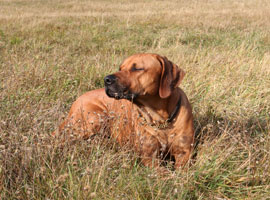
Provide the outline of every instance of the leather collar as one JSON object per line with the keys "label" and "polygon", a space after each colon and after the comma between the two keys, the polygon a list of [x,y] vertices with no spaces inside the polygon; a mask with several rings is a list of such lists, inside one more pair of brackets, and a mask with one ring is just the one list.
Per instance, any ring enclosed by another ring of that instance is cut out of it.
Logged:
{"label": "leather collar", "polygon": [[143,107],[139,106],[142,104],[136,105],[139,107],[137,107],[139,112],[139,116],[143,118],[145,122],[152,125],[152,126],[156,126],[160,128],[165,127],[167,127],[176,117],[180,110],[181,104],[181,98],[180,96],[174,109],[170,115],[169,115],[168,119],[162,122],[154,121],[152,118],[152,117],[148,111],[142,106]]}
{"label": "leather collar", "polygon": [[167,120],[168,123],[171,123],[175,118],[179,112],[181,105],[181,97],[180,97],[177,103],[175,108],[171,114],[170,115],[168,119]]}

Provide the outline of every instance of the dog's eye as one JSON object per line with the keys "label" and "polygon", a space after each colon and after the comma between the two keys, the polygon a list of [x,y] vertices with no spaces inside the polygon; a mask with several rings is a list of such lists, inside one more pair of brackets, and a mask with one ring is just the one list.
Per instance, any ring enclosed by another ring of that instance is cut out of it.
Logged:
{"label": "dog's eye", "polygon": [[144,70],[144,68],[140,68],[136,67],[136,65],[134,63],[131,69],[132,72],[136,71],[140,71]]}

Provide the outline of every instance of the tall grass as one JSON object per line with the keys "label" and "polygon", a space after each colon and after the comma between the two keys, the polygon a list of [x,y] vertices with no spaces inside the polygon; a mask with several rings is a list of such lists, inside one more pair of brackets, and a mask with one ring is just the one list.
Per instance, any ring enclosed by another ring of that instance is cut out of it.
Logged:
{"label": "tall grass", "polygon": [[[95,1],[27,1],[23,0],[15,1],[1,0],[0,5],[0,192],[0,199],[267,199],[270,195],[270,152],[270,22],[270,2],[265,0],[209,1],[204,0],[192,1],[157,1],[151,0],[129,1],[113,0]],[[89,90],[103,87],[103,76],[117,70],[122,60],[131,54],[140,52],[153,52],[166,56],[186,71],[186,76],[181,86],[191,101],[195,118],[196,142],[193,158],[185,170],[173,171],[164,177],[152,170],[143,167],[135,154],[127,149],[122,149],[111,139],[106,138],[101,135],[87,141],[81,140],[70,141],[63,144],[61,139],[52,138],[50,134],[65,117],[73,101],[80,95]]]}

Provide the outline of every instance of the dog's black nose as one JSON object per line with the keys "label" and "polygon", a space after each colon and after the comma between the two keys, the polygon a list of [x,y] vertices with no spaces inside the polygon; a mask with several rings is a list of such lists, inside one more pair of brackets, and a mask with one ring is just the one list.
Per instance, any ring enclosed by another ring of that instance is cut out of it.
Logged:
{"label": "dog's black nose", "polygon": [[112,85],[114,82],[115,84],[116,76],[114,75],[109,75],[104,78],[105,85]]}

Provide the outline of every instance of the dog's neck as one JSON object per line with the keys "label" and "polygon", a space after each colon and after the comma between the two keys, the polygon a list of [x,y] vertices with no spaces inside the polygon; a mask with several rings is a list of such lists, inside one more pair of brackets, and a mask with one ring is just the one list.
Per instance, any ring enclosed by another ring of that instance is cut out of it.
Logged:
{"label": "dog's neck", "polygon": [[[138,98],[135,102],[140,109],[144,117],[150,123],[157,123],[172,122],[175,118],[180,108],[181,102],[180,96],[175,89],[172,93],[172,95],[167,98],[164,99],[159,97],[159,95],[149,97],[149,96],[142,97]],[[151,99],[151,101],[148,100]]]}

